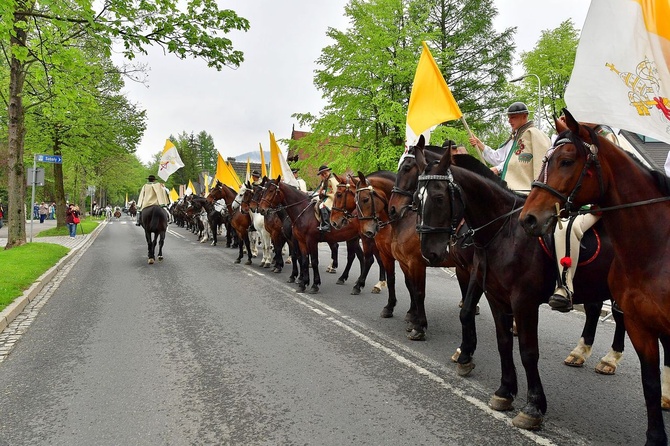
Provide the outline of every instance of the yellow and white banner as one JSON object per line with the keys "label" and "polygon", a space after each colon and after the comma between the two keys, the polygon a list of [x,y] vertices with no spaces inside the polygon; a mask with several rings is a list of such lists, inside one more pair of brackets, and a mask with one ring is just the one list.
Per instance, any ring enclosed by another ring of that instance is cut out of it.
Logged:
{"label": "yellow and white banner", "polygon": [[165,181],[166,181],[172,173],[176,172],[179,168],[184,167],[184,165],[174,144],[168,139],[166,142],[159,164],[158,176]]}
{"label": "yellow and white banner", "polygon": [[277,143],[273,132],[269,131],[270,141],[270,179],[276,179],[281,174],[282,181],[297,188],[299,187],[297,180],[294,176],[290,167],[281,149]]}
{"label": "yellow and white banner", "polygon": [[580,121],[608,125],[637,133],[670,143],[670,0],[592,0],[581,35],[574,68],[565,95],[568,110]]}

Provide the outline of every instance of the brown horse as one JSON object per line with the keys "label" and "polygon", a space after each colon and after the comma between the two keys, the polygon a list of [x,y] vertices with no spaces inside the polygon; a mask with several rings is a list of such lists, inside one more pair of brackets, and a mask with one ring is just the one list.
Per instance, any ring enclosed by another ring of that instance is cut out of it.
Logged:
{"label": "brown horse", "polygon": [[[360,228],[356,210],[355,195],[357,180],[348,175],[345,179],[335,175],[339,182],[335,192],[330,218],[331,224],[336,230],[350,224]],[[383,261],[374,240],[363,236],[359,229],[363,250],[364,270],[352,290],[351,295],[359,295],[365,286],[365,280],[376,258],[379,265],[379,282],[373,286],[372,293],[379,294],[388,281]],[[395,179],[395,174],[388,171],[378,171],[367,176],[380,187],[385,183],[389,189],[393,186]],[[395,300],[395,290],[393,290],[393,300]]]}
{"label": "brown horse", "polygon": [[168,224],[168,216],[166,211],[159,205],[152,205],[143,209],[141,215],[141,225],[145,232],[145,237],[148,249],[148,264],[154,264],[156,258],[155,253],[156,246],[158,246],[158,261],[163,261],[163,247]]}
{"label": "brown horse", "polygon": [[321,280],[318,265],[318,242],[324,242],[331,243],[335,242],[346,241],[347,245],[348,261],[347,270],[355,254],[361,264],[361,268],[363,272],[362,255],[357,232],[354,228],[345,228],[328,232],[320,232],[314,210],[314,203],[307,194],[281,181],[281,175],[276,179],[267,180],[266,188],[260,200],[260,210],[265,213],[272,209],[285,209],[293,225],[293,236],[298,243],[300,254],[300,278],[298,282],[299,291],[304,292],[310,283],[309,266],[311,264],[313,275],[312,285],[309,291],[311,293],[318,293]]}
{"label": "brown horse", "polygon": [[[670,344],[670,228],[667,224],[670,219],[670,210],[668,178],[659,172],[649,170],[631,158],[628,154],[605,138],[598,136],[591,127],[579,123],[564,109],[565,121],[557,120],[558,138],[550,151],[539,181],[535,182],[519,218],[528,233],[538,235],[551,231],[557,220],[558,214],[579,214],[581,205],[598,204],[597,212],[603,212],[601,218],[611,238],[615,256],[608,278],[614,299],[625,315],[626,329],[640,360],[642,383],[646,405],[648,422],[646,436],[648,445],[666,445],[667,440],[661,406],[662,389],[659,362],[660,354],[659,341],[663,346],[667,360]],[[664,372],[664,383],[669,380]]]}
{"label": "brown horse", "polygon": [[[554,259],[547,255],[537,239],[529,237],[519,223],[516,215],[524,204],[525,197],[502,186],[488,169],[479,162],[481,169],[476,172],[460,167],[466,163],[452,164],[452,157],[445,154],[438,163],[429,164],[424,175],[420,176],[417,202],[421,203],[421,225],[433,227],[449,227],[454,220],[454,213],[462,213],[469,227],[475,251],[474,262],[478,262],[477,281],[484,290],[494,318],[502,371],[501,384],[489,402],[489,406],[497,410],[509,410],[518,391],[518,384],[513,358],[512,317],[517,325],[520,355],[526,374],[528,390],[526,404],[513,420],[515,426],[527,429],[536,429],[541,425],[547,404],[539,373],[538,316],[539,305],[546,303],[554,289],[557,271]],[[601,253],[590,263],[581,267],[575,279],[575,303],[609,300],[610,294],[605,280],[613,254],[605,236],[601,233]],[[422,249],[430,255],[446,248],[451,242],[438,232],[422,233]]]}
{"label": "brown horse", "polygon": [[244,249],[246,248],[248,258],[245,264],[252,265],[252,255],[248,231],[251,223],[251,219],[248,213],[246,214],[242,213],[238,202],[236,206],[232,206],[238,194],[230,187],[218,181],[215,187],[213,187],[207,197],[207,201],[213,203],[220,199],[224,199],[228,210],[230,224],[237,234],[240,241],[239,246],[239,254],[234,263],[240,263],[244,255]]}

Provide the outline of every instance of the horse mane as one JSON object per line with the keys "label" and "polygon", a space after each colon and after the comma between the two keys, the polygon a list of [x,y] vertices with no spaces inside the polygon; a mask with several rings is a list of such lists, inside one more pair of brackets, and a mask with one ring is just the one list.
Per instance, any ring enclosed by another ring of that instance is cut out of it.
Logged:
{"label": "horse mane", "polygon": [[366,178],[372,177],[373,178],[381,178],[386,179],[391,181],[395,181],[396,177],[397,176],[395,172],[393,172],[386,170],[379,170],[366,175]]}

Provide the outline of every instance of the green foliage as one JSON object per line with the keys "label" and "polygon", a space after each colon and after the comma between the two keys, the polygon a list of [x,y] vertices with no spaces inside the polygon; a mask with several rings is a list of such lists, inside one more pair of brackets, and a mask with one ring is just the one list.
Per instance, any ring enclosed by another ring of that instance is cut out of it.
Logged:
{"label": "green foliage", "polygon": [[[538,75],[541,81],[541,86],[544,122],[553,122],[553,116],[559,116],[561,111],[565,106],[564,95],[573,69],[579,38],[579,32],[574,26],[570,18],[552,30],[544,30],[534,49],[521,54],[521,61],[526,73],[533,73]],[[532,98],[537,98],[537,82],[533,76],[524,80],[524,84],[521,92],[526,99],[532,102]]]}
{"label": "green foliage", "polygon": [[[493,31],[492,20],[497,12],[491,0],[466,1],[462,0],[352,0],[345,9],[352,26],[344,31],[329,29],[327,33],[334,43],[322,50],[314,82],[328,102],[320,116],[303,113],[294,114],[301,126],[311,126],[312,135],[293,143],[293,147],[309,154],[310,164],[317,165],[325,160],[337,171],[352,170],[371,171],[381,169],[395,170],[404,146],[407,106],[423,39],[427,42],[462,111],[484,125],[504,102],[505,80],[511,65],[513,28],[500,33]],[[442,125],[457,132],[463,130],[461,122],[450,122]]]}

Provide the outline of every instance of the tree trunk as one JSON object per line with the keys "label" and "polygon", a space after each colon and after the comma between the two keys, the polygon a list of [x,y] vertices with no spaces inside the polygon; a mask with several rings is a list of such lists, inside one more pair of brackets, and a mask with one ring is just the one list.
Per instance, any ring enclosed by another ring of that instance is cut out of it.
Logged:
{"label": "tree trunk", "polygon": [[[64,180],[62,164],[56,163],[54,166],[54,188],[56,200],[56,211],[57,227],[65,227],[66,210],[64,186]],[[56,139],[53,149],[54,155],[62,156],[62,151],[60,141],[60,139]]]}
{"label": "tree trunk", "polygon": [[[5,249],[9,249],[26,243],[26,217],[25,203],[26,189],[25,166],[23,162],[25,133],[24,118],[24,112],[22,96],[25,79],[26,64],[15,57],[13,51],[10,62],[10,79],[8,117],[8,142],[9,156],[8,165],[9,169],[8,182],[8,240]],[[26,47],[27,34],[25,30],[19,27],[14,27],[15,34],[10,38],[10,47]],[[29,210],[32,212],[32,202]]]}

